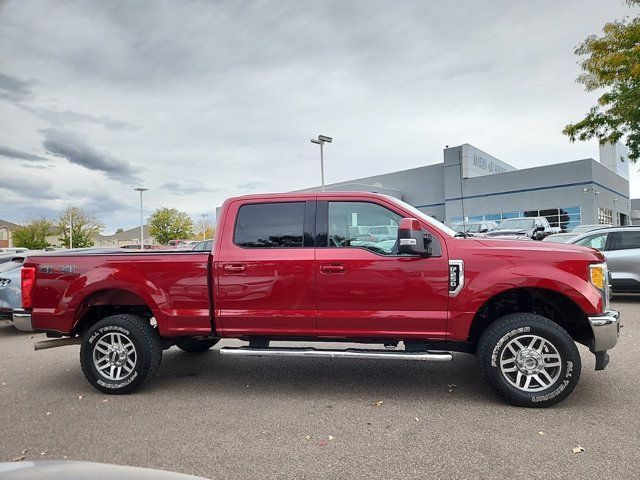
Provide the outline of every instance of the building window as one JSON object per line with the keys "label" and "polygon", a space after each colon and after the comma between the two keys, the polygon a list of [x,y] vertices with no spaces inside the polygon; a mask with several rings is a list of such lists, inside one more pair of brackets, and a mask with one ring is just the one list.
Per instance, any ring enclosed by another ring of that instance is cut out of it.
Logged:
{"label": "building window", "polygon": [[598,224],[612,224],[613,214],[612,210],[607,208],[602,207],[598,207]]}
{"label": "building window", "polygon": [[[509,212],[499,213],[489,213],[467,217],[467,222],[478,221],[493,221],[500,222],[506,219],[511,218],[545,217],[549,222],[552,227],[559,227],[563,231],[570,231],[577,226],[581,224],[581,207],[575,206],[573,207],[563,207],[547,209]],[[451,224],[462,223],[462,217],[451,217]]]}

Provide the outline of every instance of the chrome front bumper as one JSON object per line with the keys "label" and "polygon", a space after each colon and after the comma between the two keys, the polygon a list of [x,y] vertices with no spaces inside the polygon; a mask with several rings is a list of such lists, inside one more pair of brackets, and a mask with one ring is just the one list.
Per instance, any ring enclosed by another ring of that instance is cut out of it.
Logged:
{"label": "chrome front bumper", "polygon": [[614,310],[607,310],[602,314],[588,317],[593,333],[593,341],[589,349],[594,353],[606,351],[615,347],[618,340],[621,325],[619,319],[620,315],[618,311]]}
{"label": "chrome front bumper", "polygon": [[27,331],[25,332],[33,331],[31,318],[31,314],[25,311],[21,310],[14,310],[12,314],[12,318],[15,328],[20,331]]}

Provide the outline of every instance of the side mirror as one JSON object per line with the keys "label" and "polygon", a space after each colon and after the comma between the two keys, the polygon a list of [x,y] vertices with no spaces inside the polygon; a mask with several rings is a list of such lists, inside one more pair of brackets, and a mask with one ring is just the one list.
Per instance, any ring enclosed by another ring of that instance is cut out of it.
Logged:
{"label": "side mirror", "polygon": [[414,218],[403,218],[400,222],[398,230],[398,253],[403,254],[417,256],[426,256],[431,255],[431,250],[428,245],[431,241],[431,235],[423,231],[418,220]]}

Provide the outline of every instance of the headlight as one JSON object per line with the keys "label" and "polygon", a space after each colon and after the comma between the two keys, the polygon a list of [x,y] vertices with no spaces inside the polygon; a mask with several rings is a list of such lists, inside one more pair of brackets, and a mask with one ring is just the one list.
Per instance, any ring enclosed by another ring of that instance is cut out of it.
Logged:
{"label": "headlight", "polygon": [[611,294],[609,274],[606,262],[602,263],[589,265],[589,277],[590,283],[600,291],[603,299],[603,310],[607,310],[609,307],[609,302]]}
{"label": "headlight", "polygon": [[607,280],[606,275],[606,264],[594,264],[590,266],[590,280],[593,285],[597,288],[604,291],[606,284]]}

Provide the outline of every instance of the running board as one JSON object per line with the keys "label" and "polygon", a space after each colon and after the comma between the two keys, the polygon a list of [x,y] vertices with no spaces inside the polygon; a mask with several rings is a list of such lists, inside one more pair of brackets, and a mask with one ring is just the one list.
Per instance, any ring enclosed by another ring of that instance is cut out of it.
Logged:
{"label": "running board", "polygon": [[355,349],[332,350],[328,349],[302,348],[263,348],[241,347],[222,347],[219,351],[221,355],[242,356],[265,356],[308,357],[341,358],[387,359],[394,360],[431,361],[452,361],[452,354],[448,352],[412,351],[405,351],[401,350],[395,351]]}

